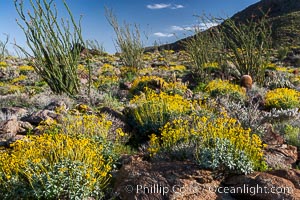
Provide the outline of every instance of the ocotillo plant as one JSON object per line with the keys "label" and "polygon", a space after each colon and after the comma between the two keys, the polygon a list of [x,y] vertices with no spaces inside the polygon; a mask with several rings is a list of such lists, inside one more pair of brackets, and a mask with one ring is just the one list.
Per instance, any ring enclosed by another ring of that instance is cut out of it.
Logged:
{"label": "ocotillo plant", "polygon": [[15,7],[23,24],[17,20],[17,22],[25,34],[27,40],[27,44],[32,52],[32,53],[20,47],[23,52],[28,56],[34,59],[34,67],[36,71],[47,83],[53,92],[58,94],[65,93],[72,97],[79,92],[79,79],[77,73],[78,62],[80,55],[80,45],[76,44],[84,44],[82,37],[80,19],[78,25],[77,25],[69,8],[64,0],[63,3],[71,21],[62,19],[59,22],[58,13],[53,0],[49,1],[43,0],[30,0],[32,12],[28,11],[27,16],[24,12],[24,5],[23,1],[15,0]]}
{"label": "ocotillo plant", "polygon": [[229,58],[235,65],[240,73],[243,75],[247,74],[252,76],[257,83],[262,84],[264,80],[264,73],[267,66],[269,62],[271,43],[271,28],[267,24],[267,19],[264,17],[258,20],[253,19],[244,23],[235,21],[231,19],[225,20],[222,25],[223,29],[225,45],[229,50]]}
{"label": "ocotillo plant", "polygon": [[0,61],[2,61],[8,53],[7,49],[6,48],[7,45],[9,40],[9,35],[5,34],[6,36],[5,40],[3,41],[0,40]]}
{"label": "ocotillo plant", "polygon": [[199,16],[200,21],[198,26],[195,27],[194,31],[194,35],[188,38],[190,39],[184,41],[185,49],[191,61],[192,66],[191,70],[195,77],[201,82],[205,82],[209,80],[209,76],[204,70],[205,64],[210,62],[214,62],[219,60],[219,54],[222,42],[220,42],[221,36],[217,27],[209,28],[213,25],[217,25],[219,22],[214,18],[203,15],[204,16]]}
{"label": "ocotillo plant", "polygon": [[124,26],[120,26],[116,17],[113,13],[112,10],[106,9],[106,17],[108,21],[113,28],[117,36],[116,43],[121,53],[121,57],[123,61],[126,66],[131,67],[132,71],[136,71],[138,69],[142,67],[142,60],[144,49],[139,28],[136,24],[133,31],[130,26],[130,25],[125,22],[124,21]]}

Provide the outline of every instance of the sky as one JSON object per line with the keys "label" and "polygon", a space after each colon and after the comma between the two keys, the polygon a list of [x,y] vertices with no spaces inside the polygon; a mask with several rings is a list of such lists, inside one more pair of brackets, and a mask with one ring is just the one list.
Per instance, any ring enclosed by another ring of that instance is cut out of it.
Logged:
{"label": "sky", "polygon": [[[77,22],[82,15],[82,33],[85,40],[95,40],[104,47],[106,52],[113,53],[117,51],[115,40],[116,36],[112,28],[105,17],[105,7],[111,9],[116,16],[121,26],[123,22],[134,25],[137,24],[140,28],[143,38],[143,44],[146,46],[151,46],[155,43],[160,44],[170,43],[187,36],[193,34],[193,27],[198,26],[199,22],[198,16],[205,14],[225,18],[230,17],[234,14],[259,1],[260,0],[168,0],[66,0],[66,1]],[[15,40],[18,45],[26,48],[26,43],[24,34],[16,22],[16,19],[20,19],[14,7],[14,0],[0,0],[0,40],[4,41],[7,35],[9,35],[9,43],[8,48],[11,54],[14,54],[13,44]],[[57,6],[59,17],[63,18],[67,18],[66,10],[63,5],[62,0],[54,0]],[[24,0],[24,11],[30,10],[29,0]]]}

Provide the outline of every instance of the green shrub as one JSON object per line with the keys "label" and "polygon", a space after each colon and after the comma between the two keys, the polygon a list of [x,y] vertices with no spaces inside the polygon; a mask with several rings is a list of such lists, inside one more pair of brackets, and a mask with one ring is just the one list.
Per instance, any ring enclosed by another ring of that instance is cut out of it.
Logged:
{"label": "green shrub", "polygon": [[140,76],[142,77],[138,77],[134,80],[130,89],[130,93],[134,95],[139,93],[137,92],[144,92],[146,88],[149,88],[155,90],[159,90],[167,93],[168,94],[175,94],[184,95],[188,88],[187,87],[184,83],[177,81],[166,82],[164,79],[156,76]]}
{"label": "green shrub", "polygon": [[110,171],[112,170],[113,160],[110,156],[106,156],[105,153],[107,147],[93,139],[84,138],[80,138],[63,134],[56,134],[52,135],[46,134],[39,136],[30,136],[13,144],[11,152],[1,152],[0,157],[0,195],[1,199],[15,199],[21,196],[25,199],[82,199],[92,197],[99,199],[103,197],[105,189],[110,179]]}
{"label": "green shrub", "polygon": [[64,21],[59,22],[57,10],[54,5],[54,1],[47,2],[46,0],[40,0],[30,1],[30,3],[33,13],[29,12],[28,11],[27,16],[24,12],[24,2],[22,1],[15,0],[15,7],[23,23],[18,22],[26,37],[28,46],[31,50],[32,54],[23,48],[19,47],[24,54],[34,59],[33,66],[35,70],[47,83],[53,92],[58,94],[65,93],[71,96],[76,95],[79,91],[80,84],[77,72],[78,61],[80,57],[80,53],[82,46],[79,44],[84,44],[81,34],[81,26],[76,25],[74,18],[65,1],[63,1],[65,7],[70,18],[71,23]]}
{"label": "green shrub", "polygon": [[190,113],[194,109],[191,101],[185,99],[181,96],[176,94],[174,95],[169,95],[163,92],[161,92],[158,94],[154,91],[150,89],[147,89],[145,94],[139,96],[135,96],[130,102],[130,106],[125,110],[127,110],[126,114],[128,118],[128,122],[139,131],[137,137],[143,140],[147,139],[149,134],[154,133],[158,133],[160,128],[167,122],[177,116],[178,116]]}
{"label": "green shrub", "polygon": [[290,125],[287,125],[285,128],[285,137],[287,141],[288,144],[295,146],[298,148],[300,148],[300,128],[298,127],[294,127]]}
{"label": "green shrub", "polygon": [[213,169],[218,169],[231,172],[232,173],[243,173],[245,174],[253,172],[255,170],[263,170],[267,168],[263,158],[263,145],[261,139],[255,134],[250,135],[251,129],[246,130],[241,127],[235,119],[227,117],[224,113],[223,116],[209,119],[206,117],[201,117],[195,116],[190,118],[190,120],[176,119],[172,122],[168,122],[161,130],[161,137],[151,134],[149,151],[152,156],[163,154],[171,155],[173,157],[178,158],[178,154],[181,158],[183,154],[188,155],[194,155],[193,159],[203,167]]}
{"label": "green shrub", "polygon": [[237,68],[241,75],[249,75],[253,77],[254,81],[262,85],[265,77],[264,72],[269,62],[270,53],[271,49],[271,28],[266,24],[267,20],[264,16],[261,20],[254,19],[250,19],[252,20],[244,22],[239,21],[239,22],[229,19],[225,20],[222,26],[223,29],[225,46],[229,49],[228,58]]}
{"label": "green shrub", "polygon": [[[209,74],[207,74],[205,70],[207,62],[208,63],[215,62],[218,58],[218,53],[221,47],[222,43],[222,42],[218,41],[221,37],[218,30],[215,28],[204,31],[203,32],[202,27],[197,27],[199,28],[195,28],[195,30],[194,35],[184,42],[185,48],[185,50],[192,64],[191,70],[194,75],[202,81],[206,81],[210,79]],[[213,20],[211,20],[207,21],[207,19],[202,23],[206,24],[213,23],[217,23]]]}
{"label": "green shrub", "polygon": [[199,163],[202,167],[211,169],[216,170],[226,170],[231,172],[244,173],[246,174],[252,172],[254,168],[253,162],[251,160],[245,153],[243,150],[236,149],[236,146],[228,139],[220,138],[210,139],[209,143],[213,146],[209,147],[205,147],[198,150],[197,158]]}
{"label": "green shrub", "polygon": [[2,62],[5,58],[6,55],[8,55],[8,51],[6,47],[9,41],[9,35],[5,34],[6,36],[6,37],[5,41],[1,41],[0,39],[0,62]]}
{"label": "green shrub", "polygon": [[218,78],[218,80],[214,80],[210,82],[206,85],[205,90],[207,92],[212,96],[214,97],[221,96],[228,96],[236,100],[245,99],[246,95],[246,91],[241,87],[238,85],[232,84],[228,81],[219,80]]}
{"label": "green shrub", "polygon": [[139,28],[136,24],[133,31],[132,29],[131,31],[130,25],[124,22],[124,27],[120,26],[115,15],[113,14],[112,10],[106,10],[106,17],[108,21],[113,28],[117,36],[116,43],[119,48],[121,52],[121,57],[125,65],[131,68],[133,72],[135,72],[142,67],[143,61],[143,55],[144,49],[143,44],[141,40],[141,37]]}
{"label": "green shrub", "polygon": [[293,89],[283,88],[276,88],[278,89],[268,91],[266,94],[265,99],[265,104],[267,108],[290,109],[293,108],[299,108],[300,104],[300,92],[297,91]]}

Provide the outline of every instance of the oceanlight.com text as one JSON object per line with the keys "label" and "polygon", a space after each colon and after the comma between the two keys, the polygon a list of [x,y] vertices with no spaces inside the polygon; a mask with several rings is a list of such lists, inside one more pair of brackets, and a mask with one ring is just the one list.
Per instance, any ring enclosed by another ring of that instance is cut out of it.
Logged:
{"label": "oceanlight.com text", "polygon": [[126,192],[131,193],[135,193],[140,194],[138,193],[149,194],[160,194],[164,196],[170,193],[178,193],[182,194],[188,192],[198,193],[205,190],[221,194],[248,194],[252,196],[254,196],[258,194],[283,194],[283,193],[287,194],[291,194],[293,193],[293,189],[289,187],[263,187],[259,185],[252,186],[245,184],[241,186],[237,187],[225,186],[206,186],[194,188],[192,187],[184,187],[179,185],[169,186],[163,186],[156,184],[152,184],[154,185],[128,185],[124,188]]}

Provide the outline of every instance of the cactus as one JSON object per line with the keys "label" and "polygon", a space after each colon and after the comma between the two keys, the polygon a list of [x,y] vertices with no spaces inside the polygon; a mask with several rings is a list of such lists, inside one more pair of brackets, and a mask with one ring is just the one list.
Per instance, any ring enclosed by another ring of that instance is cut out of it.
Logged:
{"label": "cactus", "polygon": [[251,76],[249,75],[243,75],[241,78],[240,85],[245,88],[246,88],[247,91],[251,89],[252,87],[253,82]]}

